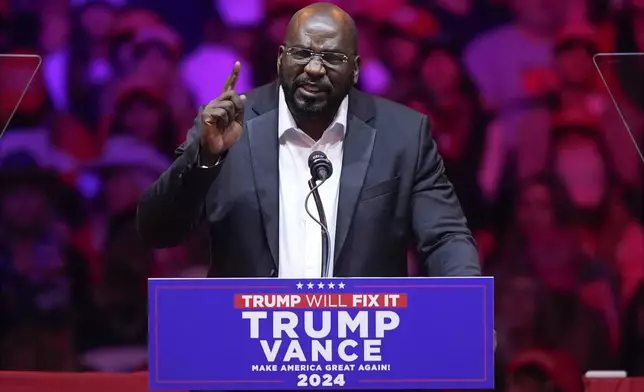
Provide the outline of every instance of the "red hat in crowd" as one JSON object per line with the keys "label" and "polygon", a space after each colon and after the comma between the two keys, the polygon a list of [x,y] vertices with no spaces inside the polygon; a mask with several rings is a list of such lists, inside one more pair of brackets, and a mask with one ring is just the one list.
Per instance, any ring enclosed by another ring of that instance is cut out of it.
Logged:
{"label": "red hat in crowd", "polygon": [[436,35],[440,28],[439,22],[432,13],[424,9],[410,5],[406,5],[398,9],[392,14],[390,16],[389,22],[395,27],[396,27],[409,36],[420,39],[425,39],[430,38]]}
{"label": "red hat in crowd", "polygon": [[163,23],[162,19],[155,13],[151,11],[143,9],[130,9],[122,12],[115,20],[115,24],[113,27],[113,31],[114,35],[128,35],[135,34],[139,29],[152,27],[164,24]]}
{"label": "red hat in crowd", "polygon": [[584,43],[595,49],[598,45],[598,39],[596,30],[589,24],[579,22],[581,23],[574,23],[565,25],[558,33],[556,37],[557,46],[572,42],[577,42]]}

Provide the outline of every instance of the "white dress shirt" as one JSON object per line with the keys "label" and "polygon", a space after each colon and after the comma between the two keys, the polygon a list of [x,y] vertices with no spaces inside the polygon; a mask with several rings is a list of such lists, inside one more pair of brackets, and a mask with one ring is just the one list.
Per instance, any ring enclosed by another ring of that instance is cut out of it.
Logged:
{"label": "white dress shirt", "polygon": [[[333,166],[333,175],[318,189],[324,207],[330,239],[329,250],[331,261],[330,270],[332,275],[337,208],[343,153],[343,143],[347,120],[348,97],[343,100],[333,121],[317,142],[298,128],[287,106],[282,88],[279,88],[279,109],[278,126],[279,148],[279,277],[292,278],[321,278],[321,228],[307,213],[304,204],[309,190],[308,181],[311,177],[308,162],[309,155],[314,151],[324,151]],[[313,197],[308,200],[308,210],[319,220]]]}

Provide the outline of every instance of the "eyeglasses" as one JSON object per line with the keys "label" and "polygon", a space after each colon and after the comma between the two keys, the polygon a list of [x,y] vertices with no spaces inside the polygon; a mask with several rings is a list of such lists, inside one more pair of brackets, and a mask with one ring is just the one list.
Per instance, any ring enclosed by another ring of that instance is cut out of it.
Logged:
{"label": "eyeglasses", "polygon": [[302,48],[290,47],[286,49],[286,54],[290,56],[295,62],[302,64],[308,64],[312,59],[314,57],[318,56],[325,65],[333,67],[336,67],[348,62],[349,56],[342,53],[334,52],[315,52],[311,50]]}

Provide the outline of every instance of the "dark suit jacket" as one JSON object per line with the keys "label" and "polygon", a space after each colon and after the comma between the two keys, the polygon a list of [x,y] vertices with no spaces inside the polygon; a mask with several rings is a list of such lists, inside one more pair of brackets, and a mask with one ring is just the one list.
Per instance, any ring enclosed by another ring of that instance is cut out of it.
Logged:
{"label": "dark suit jacket", "polygon": [[[445,176],[443,162],[428,132],[428,117],[393,102],[352,89],[350,93],[338,206],[333,275],[344,277],[407,277],[407,250],[411,240],[415,240],[425,273],[430,276],[478,276],[480,272],[478,253],[452,185]],[[177,157],[172,165],[145,193],[139,203],[137,220],[139,233],[144,241],[157,248],[174,246],[182,242],[194,227],[206,220],[210,231],[212,260],[217,264],[211,266],[209,276],[226,277],[277,277],[279,259],[278,248],[278,85],[274,83],[247,92],[243,134],[230,150],[221,165],[208,169],[198,167],[201,121],[198,116],[184,143],[177,150]]]}

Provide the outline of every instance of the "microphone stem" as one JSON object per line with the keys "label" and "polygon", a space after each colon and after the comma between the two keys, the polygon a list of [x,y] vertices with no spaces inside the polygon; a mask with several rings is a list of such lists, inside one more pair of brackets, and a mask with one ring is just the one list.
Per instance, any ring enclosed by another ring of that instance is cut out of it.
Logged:
{"label": "microphone stem", "polygon": [[321,181],[320,184],[315,184],[315,180],[310,179],[308,183],[311,190],[310,195],[312,195],[318,212],[319,219],[319,223],[321,227],[321,259],[322,263],[321,268],[321,277],[325,278],[329,277],[329,268],[330,264],[329,255],[330,238],[325,214],[320,196],[318,190],[319,186],[326,180]]}

